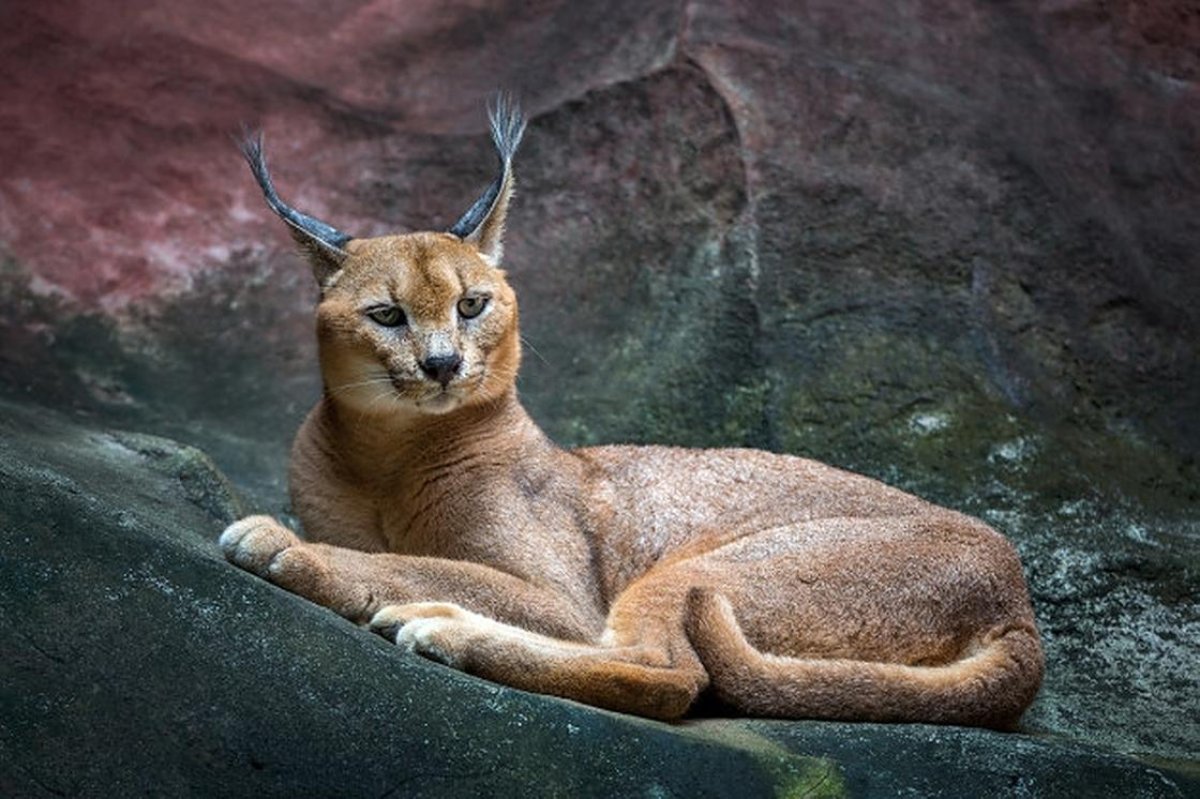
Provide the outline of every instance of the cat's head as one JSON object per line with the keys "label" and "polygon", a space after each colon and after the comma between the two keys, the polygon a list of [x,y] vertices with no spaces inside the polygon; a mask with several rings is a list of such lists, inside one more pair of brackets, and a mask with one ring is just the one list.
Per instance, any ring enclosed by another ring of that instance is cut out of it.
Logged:
{"label": "cat's head", "polygon": [[492,137],[500,159],[500,173],[484,193],[447,233],[427,232],[357,239],[285,204],[275,191],[263,155],[261,137],[249,139],[242,149],[271,209],[286,222],[311,263],[322,294],[316,319],[322,372],[328,397],[339,404],[368,415],[404,413],[443,414],[499,398],[513,386],[520,360],[517,302],[499,266],[506,213],[514,185],[512,160],[525,127],[519,109],[502,96],[490,113]]}

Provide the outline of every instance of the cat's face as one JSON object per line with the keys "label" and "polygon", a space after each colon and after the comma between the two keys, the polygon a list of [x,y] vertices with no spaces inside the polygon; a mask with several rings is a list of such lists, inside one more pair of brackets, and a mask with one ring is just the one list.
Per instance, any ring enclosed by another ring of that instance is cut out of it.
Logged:
{"label": "cat's face", "polygon": [[336,403],[363,414],[443,414],[502,396],[514,382],[520,357],[516,299],[501,270],[489,265],[474,246],[446,233],[417,233],[351,241],[339,271],[327,282],[316,314],[321,363],[327,393]]}

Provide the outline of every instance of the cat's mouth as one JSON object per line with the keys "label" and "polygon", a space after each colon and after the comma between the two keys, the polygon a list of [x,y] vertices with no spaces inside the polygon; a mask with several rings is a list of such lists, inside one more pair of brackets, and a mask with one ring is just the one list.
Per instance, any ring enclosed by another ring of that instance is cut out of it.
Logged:
{"label": "cat's mouth", "polygon": [[444,385],[430,379],[407,376],[391,375],[390,378],[392,385],[398,394],[407,399],[425,399],[446,394],[460,393],[466,381],[461,378],[457,378]]}
{"label": "cat's mouth", "polygon": [[478,382],[477,377],[459,376],[444,386],[432,380],[392,375],[391,382],[398,398],[405,402],[410,403],[422,412],[435,413],[445,413],[461,405]]}

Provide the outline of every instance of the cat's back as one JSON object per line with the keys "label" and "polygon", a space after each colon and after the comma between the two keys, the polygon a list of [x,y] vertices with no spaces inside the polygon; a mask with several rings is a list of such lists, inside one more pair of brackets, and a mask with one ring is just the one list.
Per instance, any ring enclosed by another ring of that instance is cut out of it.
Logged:
{"label": "cat's back", "polygon": [[615,514],[627,521],[631,534],[637,537],[637,549],[656,559],[701,537],[729,537],[822,518],[896,516],[923,512],[930,507],[925,501],[872,479],[809,459],[743,448],[695,449],[678,447],[610,445],[584,448],[572,451],[604,478]]}
{"label": "cat's back", "polygon": [[619,492],[636,494],[646,501],[657,501],[681,507],[697,505],[697,515],[713,518],[711,510],[735,512],[749,504],[757,505],[774,500],[791,508],[786,520],[797,521],[794,512],[798,500],[816,517],[845,516],[900,515],[910,506],[914,512],[926,503],[913,496],[868,477],[840,469],[812,459],[747,448],[721,448],[711,449],[650,445],[605,445],[577,449],[572,452],[603,472]]}

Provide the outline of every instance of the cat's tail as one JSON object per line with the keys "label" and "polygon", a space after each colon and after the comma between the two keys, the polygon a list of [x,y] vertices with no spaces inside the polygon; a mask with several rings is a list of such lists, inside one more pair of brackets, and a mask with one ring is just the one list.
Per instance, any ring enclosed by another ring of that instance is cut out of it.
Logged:
{"label": "cat's tail", "polygon": [[759,716],[874,721],[917,721],[1011,729],[1038,691],[1045,665],[1034,625],[1017,623],[990,630],[958,660],[940,666],[920,666],[841,659],[809,659],[778,656],[760,652],[747,641],[727,599],[714,590],[696,588],[688,594],[687,635],[711,679],[709,690],[720,700],[745,713]]}

